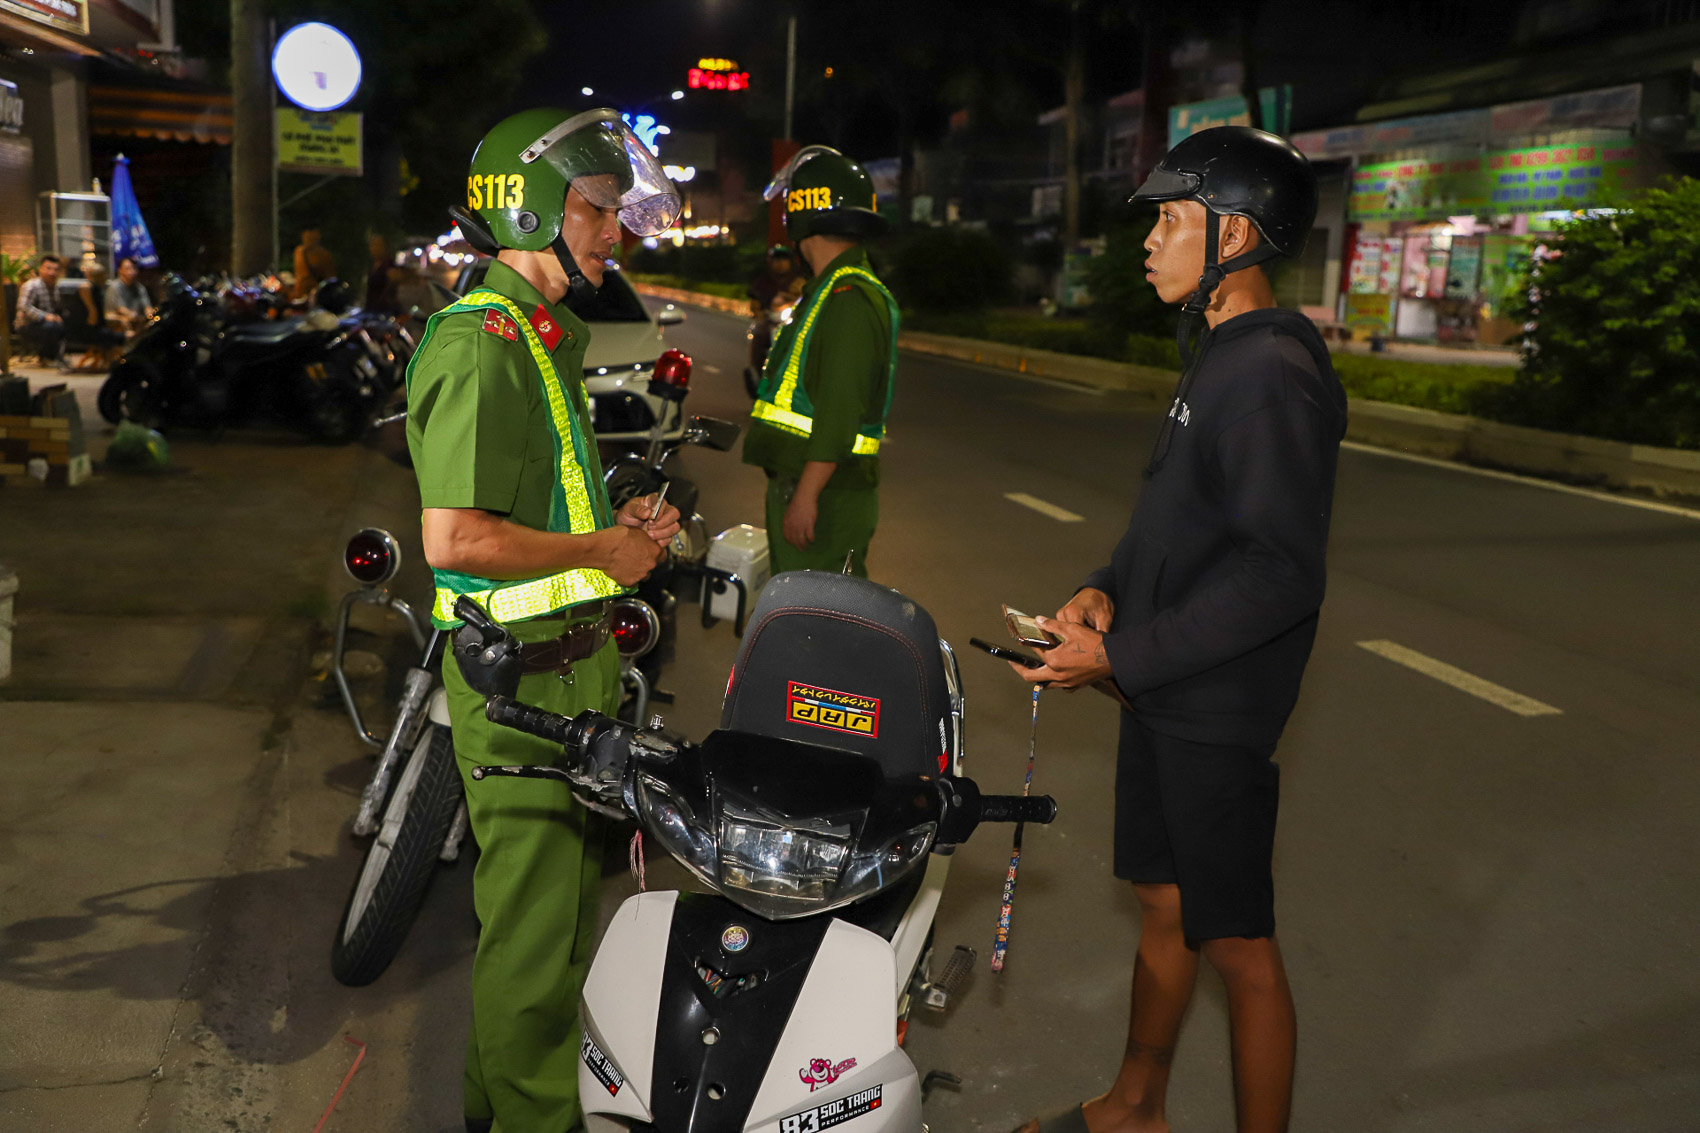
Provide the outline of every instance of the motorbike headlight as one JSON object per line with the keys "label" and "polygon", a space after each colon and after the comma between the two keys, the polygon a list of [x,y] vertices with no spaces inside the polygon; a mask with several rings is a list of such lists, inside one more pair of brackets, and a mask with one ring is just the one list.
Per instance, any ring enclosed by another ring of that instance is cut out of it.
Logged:
{"label": "motorbike headlight", "polygon": [[854,854],[842,875],[836,896],[835,904],[849,903],[878,891],[905,875],[925,857],[936,833],[936,823],[929,822],[916,827],[887,841],[874,851]]}
{"label": "motorbike headlight", "polygon": [[717,862],[713,829],[699,819],[688,802],[667,784],[647,774],[639,774],[635,794],[646,827],[668,852],[710,888],[718,887],[716,872]]}
{"label": "motorbike headlight", "polygon": [[838,881],[850,853],[860,815],[828,819],[781,820],[774,816],[751,813],[735,806],[724,805],[719,822],[719,883],[724,894],[751,910],[775,920],[819,912],[835,900]]}

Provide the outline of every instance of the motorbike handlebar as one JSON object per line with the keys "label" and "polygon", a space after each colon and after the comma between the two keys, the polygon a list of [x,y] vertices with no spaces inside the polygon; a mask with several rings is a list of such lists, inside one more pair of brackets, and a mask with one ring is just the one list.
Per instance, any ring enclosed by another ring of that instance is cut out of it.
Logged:
{"label": "motorbike handlebar", "polygon": [[979,821],[986,822],[1027,823],[1048,824],[1056,818],[1058,807],[1052,796],[981,795]]}
{"label": "motorbike handlebar", "polygon": [[486,704],[486,718],[493,723],[530,734],[565,747],[571,740],[572,718],[521,703],[509,697],[499,695],[490,697]]}

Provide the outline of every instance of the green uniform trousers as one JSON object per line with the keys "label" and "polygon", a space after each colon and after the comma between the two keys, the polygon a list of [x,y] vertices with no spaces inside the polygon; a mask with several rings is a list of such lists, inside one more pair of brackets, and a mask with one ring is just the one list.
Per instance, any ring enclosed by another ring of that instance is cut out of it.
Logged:
{"label": "green uniform trousers", "polygon": [[814,542],[804,549],[795,548],[784,538],[783,523],[785,512],[795,487],[795,480],[770,475],[766,492],[765,513],[771,572],[776,575],[790,570],[819,570],[843,573],[847,556],[851,556],[850,573],[865,579],[868,575],[866,562],[869,545],[878,522],[878,487],[835,488],[829,483],[819,497]]}
{"label": "green uniform trousers", "polygon": [[[565,783],[504,777],[473,782],[470,769],[481,764],[550,764],[561,755],[558,745],[486,721],[483,698],[467,687],[451,657],[443,665],[455,752],[465,787],[471,827],[480,851],[474,875],[474,900],[480,931],[473,967],[473,1020],[468,1042],[464,1101],[466,1117],[495,1120],[495,1133],[565,1133],[581,1119],[577,1071],[581,1033],[578,1004],[596,940],[603,832],[600,819],[575,801]],[[523,676],[517,693],[520,701],[568,716],[590,709],[614,713],[620,696],[619,659],[611,641],[592,658],[574,664],[570,682],[552,672]],[[559,614],[508,625],[523,643],[559,636],[567,622]]]}

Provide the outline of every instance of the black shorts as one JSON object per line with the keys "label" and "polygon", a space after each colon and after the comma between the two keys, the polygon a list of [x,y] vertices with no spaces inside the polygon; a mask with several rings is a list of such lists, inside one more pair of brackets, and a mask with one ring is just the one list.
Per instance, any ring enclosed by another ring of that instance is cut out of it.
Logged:
{"label": "black shorts", "polygon": [[1275,747],[1240,747],[1199,743],[1153,732],[1124,711],[1117,767],[1114,875],[1136,883],[1179,885],[1184,934],[1189,942],[1231,937],[1270,937],[1275,933],[1272,858],[1278,799],[1278,768],[1271,760]]}

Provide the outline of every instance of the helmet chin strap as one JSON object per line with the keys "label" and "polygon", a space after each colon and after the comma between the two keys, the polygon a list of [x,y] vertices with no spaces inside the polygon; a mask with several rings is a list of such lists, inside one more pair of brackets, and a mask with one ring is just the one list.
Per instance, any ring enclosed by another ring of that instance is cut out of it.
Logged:
{"label": "helmet chin strap", "polygon": [[586,302],[595,298],[599,291],[599,286],[593,283],[583,274],[565,241],[564,234],[556,237],[550,246],[567,277],[568,283],[568,298],[575,301]]}
{"label": "helmet chin strap", "polygon": [[1191,362],[1199,331],[1214,293],[1228,274],[1272,260],[1280,254],[1267,240],[1257,247],[1221,262],[1217,260],[1220,244],[1220,218],[1216,212],[1206,206],[1206,242],[1205,265],[1196,289],[1185,301],[1177,328],[1177,349],[1184,371]]}

